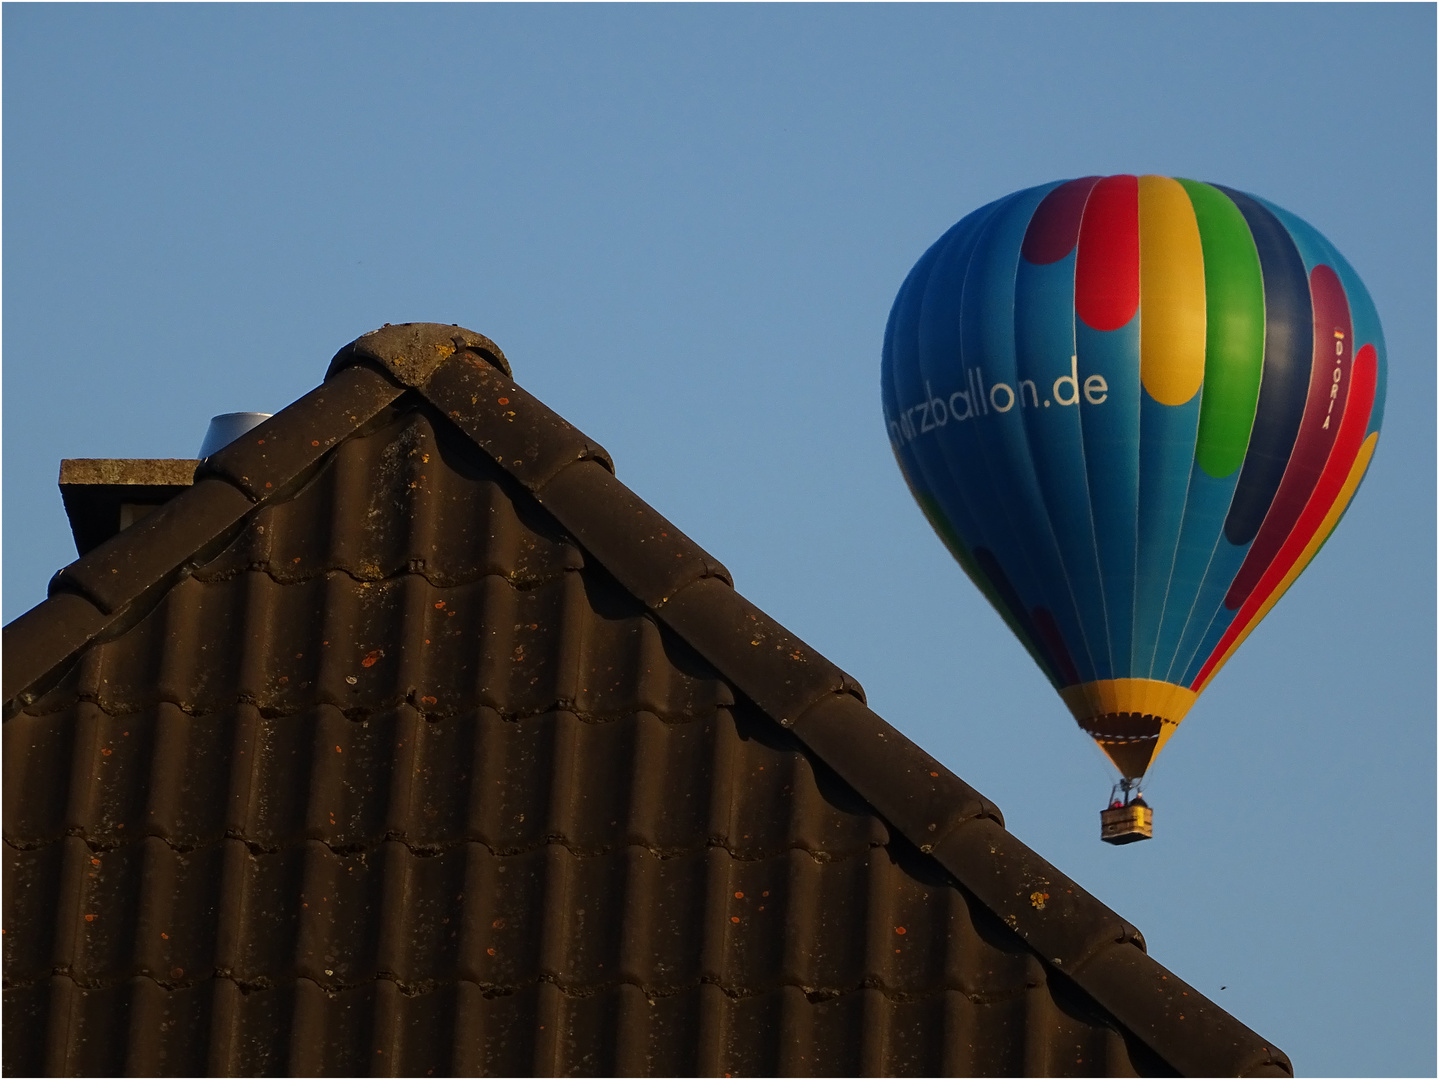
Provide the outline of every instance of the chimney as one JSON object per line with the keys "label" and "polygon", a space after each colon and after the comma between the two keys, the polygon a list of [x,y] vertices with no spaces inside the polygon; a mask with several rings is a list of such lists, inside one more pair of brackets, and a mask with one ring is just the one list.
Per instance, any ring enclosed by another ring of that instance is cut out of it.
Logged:
{"label": "chimney", "polygon": [[58,484],[79,555],[85,554],[190,487],[199,462],[267,419],[272,414],[245,412],[218,415],[211,420],[197,459],[62,459]]}

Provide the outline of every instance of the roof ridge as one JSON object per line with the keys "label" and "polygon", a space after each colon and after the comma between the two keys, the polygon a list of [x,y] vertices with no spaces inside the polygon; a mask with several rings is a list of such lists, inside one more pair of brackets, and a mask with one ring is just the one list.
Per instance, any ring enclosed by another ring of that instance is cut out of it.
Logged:
{"label": "roof ridge", "polygon": [[1146,955],[1140,932],[1005,830],[1000,810],[868,707],[859,683],[735,591],[725,567],[615,478],[608,452],[516,384],[502,352],[488,338],[456,326],[418,323],[382,327],[338,351],[321,386],[200,464],[194,487],[55,575],[47,600],[5,627],[5,716],[33,698],[31,689],[150,597],[163,593],[176,574],[219,546],[251,511],[303,484],[325,454],[410,389],[424,396],[525,489],[627,590],[775,721],[785,727],[919,849],[928,854],[1021,937],[1046,963],[1066,975],[1175,1068],[1194,1075],[1247,1074],[1262,1070],[1293,1074],[1286,1056]]}

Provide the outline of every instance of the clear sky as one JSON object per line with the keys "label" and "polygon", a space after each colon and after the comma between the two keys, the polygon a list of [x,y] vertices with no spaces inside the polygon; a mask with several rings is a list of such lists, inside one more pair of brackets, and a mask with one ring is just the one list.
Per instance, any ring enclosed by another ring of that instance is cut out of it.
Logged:
{"label": "clear sky", "polygon": [[[1432,1075],[1435,1069],[1435,10],[1431,5],[1279,6],[241,6],[7,5],[4,9],[4,615],[9,620],[42,599],[48,576],[75,556],[55,482],[60,457],[192,457],[212,413],[278,410],[318,383],[336,348],[386,321],[451,321],[491,335],[509,354],[519,382],[611,450],[621,478],[729,566],[741,591],[863,682],[873,707],[1002,806],[1012,831],[1144,930],[1153,955],[1291,1054],[1301,1074]],[[1195,707],[1151,775],[1157,839],[1115,850],[1096,838],[1111,774],[1037,670],[932,535],[904,488],[881,425],[877,364],[888,307],[911,264],[954,220],[1008,191],[1062,177],[1147,171],[1217,181],[1270,198],[1318,226],[1364,277],[1384,321],[1391,366],[1385,426],[1369,476],[1336,536]]]}

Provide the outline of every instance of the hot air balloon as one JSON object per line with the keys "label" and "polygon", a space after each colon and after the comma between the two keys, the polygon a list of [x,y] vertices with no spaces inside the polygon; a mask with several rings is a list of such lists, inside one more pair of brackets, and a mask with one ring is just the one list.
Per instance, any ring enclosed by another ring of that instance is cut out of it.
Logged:
{"label": "hot air balloon", "polygon": [[951,553],[1023,644],[1083,728],[1120,771],[1102,826],[1103,839],[1123,843],[1152,835],[1152,815],[1139,793],[1145,773],[1207,685],[1322,546],[1346,510],[1374,453],[1385,396],[1385,351],[1377,313],[1359,277],[1334,247],[1307,223],[1268,201],[1220,185],[1153,175],[1122,175],[1055,182],[1016,192],[965,216],[920,257],[899,291],[886,326],[882,370],[883,411],[891,445],[913,496]]}

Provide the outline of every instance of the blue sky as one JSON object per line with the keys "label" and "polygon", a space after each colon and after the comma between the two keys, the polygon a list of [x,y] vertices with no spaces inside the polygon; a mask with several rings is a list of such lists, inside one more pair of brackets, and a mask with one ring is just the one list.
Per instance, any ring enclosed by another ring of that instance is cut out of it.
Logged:
{"label": "blue sky", "polygon": [[[15,6],[4,8],[4,616],[9,620],[42,599],[49,575],[75,556],[55,482],[60,457],[192,457],[212,413],[280,409],[317,383],[337,347],[386,321],[452,321],[493,336],[511,357],[518,381],[611,450],[621,478],[729,566],[741,591],[862,681],[872,706],[998,803],[1014,832],[1145,931],[1153,955],[1285,1050],[1306,1074],[1421,1075],[1435,1072],[1435,8],[1425,5],[1268,6]],[[1121,171],[1209,178],[1266,197],[1310,220],[1364,277],[1384,321],[1391,366],[1384,430],[1370,475],[1334,539],[1196,705],[1151,775],[1157,840],[1114,850],[1096,839],[1111,774],[1037,670],[930,533],[895,469],[879,413],[878,356],[888,307],[911,264],[954,220],[1003,193],[1052,179]]]}

